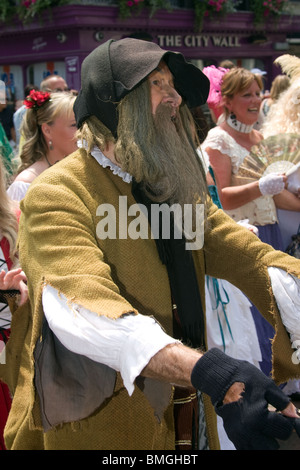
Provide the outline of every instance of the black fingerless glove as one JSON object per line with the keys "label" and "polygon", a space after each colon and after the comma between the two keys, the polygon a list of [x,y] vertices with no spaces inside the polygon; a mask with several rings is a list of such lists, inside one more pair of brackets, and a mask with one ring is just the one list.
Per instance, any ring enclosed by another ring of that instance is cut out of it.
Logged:
{"label": "black fingerless glove", "polygon": [[[246,361],[238,360],[228,356],[214,347],[206,353],[195,365],[191,375],[191,380],[194,387],[210,396],[217,414],[222,417],[225,429],[229,438],[238,450],[265,450],[277,449],[279,445],[276,439],[287,440],[290,436],[295,428],[300,437],[300,419],[286,417],[281,414],[269,411],[268,404],[270,404],[279,411],[285,409],[290,402],[287,396],[275,385],[274,381],[267,377],[256,367]],[[222,404],[226,392],[234,382],[244,382],[245,390],[240,400],[226,405]]]}

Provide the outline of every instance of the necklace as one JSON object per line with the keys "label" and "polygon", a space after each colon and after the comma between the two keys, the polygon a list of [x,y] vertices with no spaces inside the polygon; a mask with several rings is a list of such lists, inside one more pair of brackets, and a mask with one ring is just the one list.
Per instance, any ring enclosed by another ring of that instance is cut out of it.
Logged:
{"label": "necklace", "polygon": [[57,163],[59,161],[58,159],[55,163],[54,161],[54,164],[51,164],[48,159],[46,155],[45,154],[45,158],[49,166],[50,167]]}
{"label": "necklace", "polygon": [[44,155],[47,163],[48,163],[49,167],[53,166],[52,165],[49,161],[46,155]]}
{"label": "necklace", "polygon": [[229,126],[235,130],[239,132],[248,134],[249,133],[252,131],[254,124],[250,125],[247,125],[237,120],[234,114],[231,113],[228,117],[226,121]]}

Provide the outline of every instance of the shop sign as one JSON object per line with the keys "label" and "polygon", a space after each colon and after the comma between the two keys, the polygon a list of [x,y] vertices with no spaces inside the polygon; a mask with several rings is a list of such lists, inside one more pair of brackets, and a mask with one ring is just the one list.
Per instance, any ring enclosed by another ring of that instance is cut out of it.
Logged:
{"label": "shop sign", "polygon": [[32,51],[37,52],[38,52],[42,49],[43,49],[47,46],[47,42],[42,38],[44,37],[38,37],[33,40]]}
{"label": "shop sign", "polygon": [[201,34],[197,35],[192,34],[184,36],[178,35],[157,35],[158,43],[159,47],[186,47],[190,48],[197,47],[240,47],[241,45],[239,41],[240,38],[238,36],[230,35],[207,35]]}
{"label": "shop sign", "polygon": [[72,57],[66,57],[65,59],[66,69],[68,73],[78,73],[79,69],[79,58],[76,56]]}

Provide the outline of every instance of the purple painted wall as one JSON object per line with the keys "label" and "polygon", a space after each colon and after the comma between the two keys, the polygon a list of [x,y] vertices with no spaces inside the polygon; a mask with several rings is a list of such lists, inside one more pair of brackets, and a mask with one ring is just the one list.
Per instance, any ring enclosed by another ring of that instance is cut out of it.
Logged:
{"label": "purple painted wall", "polygon": [[[118,11],[116,7],[102,7],[78,5],[71,5],[54,8],[52,18],[45,16],[42,23],[37,21],[29,25],[25,26],[20,23],[0,27],[0,67],[21,66],[24,85],[28,77],[28,66],[40,63],[64,62],[66,79],[71,88],[80,89],[80,67],[83,59],[93,49],[110,38],[118,39],[138,31],[143,31],[151,34],[153,39],[163,48],[182,52],[188,58],[217,64],[222,59],[230,58],[239,61],[250,58],[260,60],[268,74],[269,85],[274,76],[281,71],[272,65],[275,58],[288,51],[274,49],[286,43],[286,34],[294,31],[299,32],[299,17],[282,16],[277,24],[270,22],[258,29],[253,26],[253,15],[249,13],[235,13],[220,21],[205,21],[203,31],[199,33],[194,32],[194,17],[193,10],[185,9],[176,9],[172,12],[158,11],[153,18],[149,18],[147,12],[142,12],[139,16],[124,20],[118,19]],[[266,37],[265,43],[252,43],[250,37],[263,32]]]}

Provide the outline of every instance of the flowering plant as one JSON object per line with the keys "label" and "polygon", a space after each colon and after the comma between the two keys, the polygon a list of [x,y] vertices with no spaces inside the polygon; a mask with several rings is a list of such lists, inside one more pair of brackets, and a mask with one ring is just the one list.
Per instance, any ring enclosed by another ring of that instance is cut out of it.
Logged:
{"label": "flowering plant", "polygon": [[[197,30],[201,30],[202,28],[204,18],[211,16],[224,16],[229,13],[236,11],[235,7],[242,2],[239,0],[193,0],[195,15],[195,26]],[[169,0],[118,0],[119,11],[121,18],[126,18],[134,13],[140,12],[143,7],[148,7],[150,10],[150,16],[153,16],[156,10],[163,9],[171,10],[172,8]]]}
{"label": "flowering plant", "polygon": [[158,9],[164,9],[171,10],[171,5],[169,0],[118,0],[119,13],[121,18],[125,18],[129,17],[133,14],[138,14],[144,7],[149,8],[150,12],[150,16],[151,18]]}
{"label": "flowering plant", "polygon": [[195,25],[197,30],[200,31],[202,28],[204,19],[211,17],[217,18],[218,17],[225,16],[228,14],[236,11],[236,7],[241,3],[241,0],[193,0],[194,4],[195,14]]}
{"label": "flowering plant", "polygon": [[28,95],[24,101],[25,106],[29,109],[29,108],[36,109],[40,108],[44,103],[49,101],[50,99],[50,93],[41,91],[31,90],[29,95]]}
{"label": "flowering plant", "polygon": [[288,0],[253,0],[249,3],[249,7],[254,13],[254,23],[256,24],[264,22],[268,17],[273,16],[279,16],[282,12],[287,11],[288,4]]}
{"label": "flowering plant", "polygon": [[43,12],[47,10],[51,13],[51,8],[69,3],[70,3],[70,0],[20,0],[18,5],[16,9],[19,17],[22,21],[27,22],[31,20],[36,16],[40,16]]}

